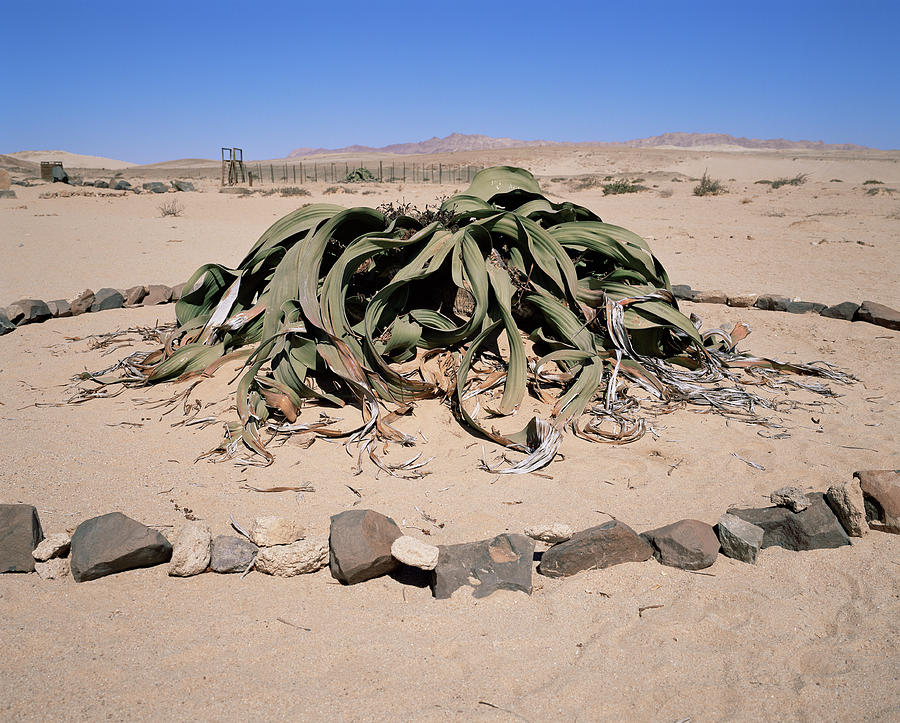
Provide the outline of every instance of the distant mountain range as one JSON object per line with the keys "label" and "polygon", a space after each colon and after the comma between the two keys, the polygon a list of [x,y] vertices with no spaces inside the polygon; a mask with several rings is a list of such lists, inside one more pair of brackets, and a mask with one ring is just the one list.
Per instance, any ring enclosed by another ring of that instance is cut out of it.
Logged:
{"label": "distant mountain range", "polygon": [[616,147],[650,148],[659,147],[698,148],[723,147],[777,150],[793,149],[836,150],[867,150],[869,147],[853,144],[827,144],[822,141],[795,141],[783,139],[753,139],[726,134],[674,132],[646,138],[620,142],[604,142],[579,144],[538,140],[527,141],[508,138],[495,138],[483,135],[453,133],[443,138],[434,137],[420,142],[395,144],[379,147],[356,145],[333,149],[317,148],[298,148],[290,152],[287,157],[294,158],[330,154],[351,154],[378,153],[404,155],[446,153],[466,151],[502,149],[520,147],[550,146],[593,145]]}

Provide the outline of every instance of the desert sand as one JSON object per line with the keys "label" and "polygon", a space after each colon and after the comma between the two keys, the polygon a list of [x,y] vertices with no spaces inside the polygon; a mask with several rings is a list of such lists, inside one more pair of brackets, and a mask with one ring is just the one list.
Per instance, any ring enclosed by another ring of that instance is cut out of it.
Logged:
{"label": "desert sand", "polygon": [[[348,588],[337,584],[327,570],[286,580],[263,575],[168,578],[164,565],[79,584],[22,575],[0,575],[0,605],[4,612],[0,708],[4,719],[358,719],[609,720],[896,720],[900,712],[900,537],[873,531],[846,548],[797,553],[769,547],[752,566],[721,556],[703,575],[650,563],[630,563],[556,580],[535,574],[533,595],[501,591],[478,601],[464,588],[447,601],[432,600],[429,589],[387,576]],[[899,333],[875,326],[826,318],[683,302],[709,329],[745,320],[754,331],[740,347],[787,361],[826,360],[860,377],[831,400],[791,391],[805,406],[777,415],[790,437],[773,440],[765,430],[684,409],[653,421],[656,433],[623,447],[592,444],[567,435],[560,458],[537,475],[496,477],[478,469],[480,455],[496,451],[461,428],[445,407],[427,401],[396,426],[429,439],[415,450],[435,458],[420,481],[352,473],[353,461],[341,446],[320,439],[307,449],[288,441],[266,469],[194,460],[221,440],[221,425],[177,427],[181,411],[152,406],[185,389],[177,384],[125,390],[118,396],[77,405],[63,405],[72,377],[147,346],[134,335],[120,348],[95,349],[90,335],[174,320],[174,306],[116,310],[25,326],[0,339],[0,501],[36,505],[45,533],[72,529],[85,518],[117,510],[172,535],[188,514],[226,535],[229,515],[243,522],[262,514],[296,516],[314,537],[327,535],[330,515],[357,506],[387,513],[409,534],[439,545],[473,541],[552,519],[582,529],[616,518],[640,532],[689,516],[713,524],[729,506],[766,506],[769,492],[788,483],[818,492],[862,469],[897,468]],[[460,153],[441,162],[521,165],[533,171],[553,197],[574,200],[647,238],[674,282],[733,292],[773,292],[828,304],[869,299],[898,308],[900,194],[866,194],[869,179],[900,190],[900,152],[739,152],[571,147]],[[71,298],[84,288],[182,282],[204,261],[234,265],[269,224],[304,202],[327,201],[349,206],[404,200],[421,206],[464,185],[364,183],[333,194],[321,182],[305,197],[219,194],[214,167],[193,194],[141,195],[56,185],[15,186],[17,199],[0,199],[0,305],[22,297]],[[221,421],[233,419],[229,366],[191,392]],[[571,190],[583,175],[643,178],[647,192],[605,197],[600,189]],[[706,170],[729,188],[724,196],[693,197],[694,180]],[[181,177],[177,168],[123,170],[130,181]],[[806,184],[772,189],[754,181],[809,173]],[[315,492],[258,493],[246,488],[312,484]],[[160,217],[159,204],[175,198],[184,208],[180,217]]]}

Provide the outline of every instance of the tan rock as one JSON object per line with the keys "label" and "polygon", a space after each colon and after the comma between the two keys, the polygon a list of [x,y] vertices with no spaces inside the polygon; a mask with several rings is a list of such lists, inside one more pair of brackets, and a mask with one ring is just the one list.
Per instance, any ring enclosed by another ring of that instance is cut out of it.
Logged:
{"label": "tan rock", "polygon": [[261,547],[256,559],[255,567],[258,571],[275,576],[288,577],[316,572],[328,564],[328,545],[326,540],[301,540],[291,544],[266,547]]}
{"label": "tan rock", "polygon": [[42,579],[47,580],[56,580],[64,578],[70,575],[70,564],[67,558],[58,558],[35,562],[35,570]]}
{"label": "tan rock", "polygon": [[845,481],[829,487],[825,496],[826,500],[849,536],[856,537],[861,537],[870,530],[866,520],[864,499],[859,480],[855,478],[850,481]]}
{"label": "tan rock", "polygon": [[67,533],[54,533],[45,537],[32,552],[34,559],[38,561],[46,561],[52,558],[65,557],[68,553],[70,548],[71,538]]}
{"label": "tan rock", "polygon": [[279,545],[287,545],[303,538],[305,533],[304,527],[292,519],[274,516],[257,517],[249,532],[251,541],[259,547],[265,547]]}
{"label": "tan rock", "polygon": [[533,539],[549,543],[554,544],[566,541],[573,537],[574,531],[572,527],[563,523],[545,523],[534,525],[525,529],[525,535]]}
{"label": "tan rock", "polygon": [[391,546],[391,554],[394,558],[407,565],[425,570],[434,570],[437,564],[439,553],[439,547],[424,542],[410,536],[405,535],[394,540]]}
{"label": "tan rock", "polygon": [[172,546],[172,555],[168,571],[169,576],[187,577],[203,573],[208,567],[210,563],[211,545],[211,532],[209,527],[204,524],[195,522],[184,525],[178,532]]}
{"label": "tan rock", "polygon": [[698,303],[725,304],[727,300],[727,296],[723,291],[719,290],[704,291],[694,290],[693,302]]}
{"label": "tan rock", "polygon": [[727,306],[742,308],[746,308],[754,306],[758,298],[758,294],[748,293],[742,293],[727,296]]}

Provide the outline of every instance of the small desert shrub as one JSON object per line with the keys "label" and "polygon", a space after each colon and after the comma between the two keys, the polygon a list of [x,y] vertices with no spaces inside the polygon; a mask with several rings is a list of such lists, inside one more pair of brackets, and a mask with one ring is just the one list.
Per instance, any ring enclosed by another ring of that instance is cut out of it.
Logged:
{"label": "small desert shrub", "polygon": [[871,196],[875,196],[881,193],[888,195],[892,195],[896,193],[896,189],[884,186],[878,187],[879,186],[874,186],[866,189],[866,194]]}
{"label": "small desert shrub", "polygon": [[718,195],[725,192],[725,188],[719,180],[710,178],[706,171],[701,178],[699,184],[693,188],[693,195],[698,196]]}
{"label": "small desert shrub", "polygon": [[567,183],[571,191],[580,191],[595,188],[601,185],[601,182],[598,176],[591,175],[572,179]]}
{"label": "small desert shrub", "polygon": [[349,183],[373,182],[377,179],[367,168],[361,167],[348,172],[342,182]]}
{"label": "small desert shrub", "polygon": [[773,181],[765,179],[761,179],[754,182],[756,184],[768,185],[772,185]]}
{"label": "small desert shrub", "polygon": [[329,186],[324,190],[324,194],[328,195],[329,194],[333,194],[337,193],[342,190],[337,186]]}
{"label": "small desert shrub", "polygon": [[863,182],[863,185],[883,185],[883,182],[879,180],[874,179],[870,179]]}
{"label": "small desert shrub", "polygon": [[311,192],[304,188],[296,187],[292,186],[290,187],[285,187],[278,190],[279,195],[284,196],[310,196]]}
{"label": "small desert shrub", "polygon": [[839,183],[843,182],[842,179],[832,178],[834,179],[830,179],[830,182],[835,183]]}
{"label": "small desert shrub", "polygon": [[625,179],[623,179],[602,185],[604,195],[614,195],[632,193],[636,193],[641,191],[648,190],[646,186],[636,184]]}
{"label": "small desert shrub", "polygon": [[184,209],[179,202],[175,199],[161,203],[158,207],[161,217],[178,217],[183,213]]}
{"label": "small desert shrub", "polygon": [[770,183],[773,190],[785,185],[798,186],[804,184],[808,178],[808,174],[804,173],[800,173],[793,177],[787,178],[780,178]]}

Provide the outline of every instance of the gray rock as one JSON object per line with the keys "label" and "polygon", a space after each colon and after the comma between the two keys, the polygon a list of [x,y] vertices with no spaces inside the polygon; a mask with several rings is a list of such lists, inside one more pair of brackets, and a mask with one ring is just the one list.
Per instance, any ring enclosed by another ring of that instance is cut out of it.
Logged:
{"label": "gray rock", "polygon": [[126,289],[124,295],[124,304],[127,306],[135,306],[141,303],[148,293],[147,286],[139,285]]}
{"label": "gray rock", "polygon": [[112,309],[121,308],[124,304],[124,298],[121,292],[115,289],[104,287],[97,291],[90,309],[91,312],[97,312]]}
{"label": "gray rock", "polygon": [[44,301],[35,299],[21,299],[14,302],[7,307],[7,314],[10,320],[18,326],[26,324],[42,322],[52,317],[51,311],[48,306]]}
{"label": "gray rock", "polygon": [[672,292],[676,299],[681,300],[693,300],[694,292],[690,286],[685,284],[672,285]]}
{"label": "gray rock", "polygon": [[473,596],[480,599],[500,589],[516,590],[531,594],[534,541],[522,534],[502,534],[489,540],[453,545],[439,546],[439,557],[432,575],[431,587],[435,598],[444,599],[451,597],[452,592],[465,585],[474,587]]}
{"label": "gray rock", "polygon": [[13,199],[17,198],[16,192],[11,189],[2,189],[0,192],[0,199]]}
{"label": "gray rock", "polygon": [[92,180],[83,180],[81,184],[84,187],[93,187],[94,185],[94,181]]}
{"label": "gray rock", "polygon": [[769,311],[787,311],[788,306],[791,302],[790,298],[774,294],[764,294],[759,296],[754,305],[757,308]]}
{"label": "gray rock", "polygon": [[892,308],[885,305],[870,301],[863,301],[854,319],[856,321],[862,321],[894,330],[900,330],[900,312]]}
{"label": "gray rock", "polygon": [[849,321],[853,320],[861,305],[851,302],[843,302],[836,305],[830,306],[824,309],[820,313],[821,316]]}
{"label": "gray rock", "polygon": [[76,529],[71,542],[71,571],[76,582],[81,582],[128,570],[161,564],[169,561],[172,555],[172,546],[162,534],[118,512],[113,512],[84,521]]}
{"label": "gray rock", "polygon": [[740,509],[731,509],[727,512],[762,528],[764,532],[762,548],[777,546],[797,551],[834,548],[850,544],[849,538],[837,518],[831,510],[821,493],[809,494],[810,506],[798,514],[782,507],[775,507]]}
{"label": "gray rock", "polygon": [[558,543],[544,552],[538,567],[538,572],[548,577],[560,577],[569,576],[585,570],[606,568],[618,564],[628,562],[642,562],[653,556],[653,548],[628,526],[618,521],[614,520],[576,533],[567,541]]}
{"label": "gray rock", "polygon": [[33,572],[36,566],[32,552],[44,537],[37,511],[34,506],[23,504],[0,504],[0,573],[13,572]]}
{"label": "gray rock", "polygon": [[800,512],[808,508],[810,504],[810,499],[803,491],[796,487],[790,486],[786,486],[774,491],[770,494],[770,500],[774,505],[787,508],[793,512]]}
{"label": "gray rock", "polygon": [[288,577],[304,574],[313,573],[325,567],[329,562],[328,543],[324,540],[300,540],[290,544],[278,545],[260,548],[255,565],[255,569],[266,574],[283,577]]}
{"label": "gray rock", "polygon": [[196,190],[192,182],[181,180],[175,180],[170,183],[177,191],[184,192],[192,192]]}
{"label": "gray rock", "polygon": [[132,186],[129,182],[121,179],[115,181],[110,183],[110,188],[117,190],[131,190]]}
{"label": "gray rock", "polygon": [[171,287],[172,289],[172,301],[176,302],[180,299],[183,292],[184,287],[186,286],[186,282],[182,282]]}
{"label": "gray rock", "polygon": [[258,549],[254,544],[244,538],[223,535],[213,538],[211,547],[210,568],[216,573],[243,573],[248,567],[257,555]]}
{"label": "gray rock", "polygon": [[203,573],[210,564],[211,534],[209,527],[203,523],[192,522],[183,526],[179,531],[172,545],[172,555],[168,572],[170,576],[186,577]]}
{"label": "gray rock", "polygon": [[722,290],[703,291],[693,290],[693,301],[697,303],[725,304],[727,300],[727,296]]}
{"label": "gray rock", "polygon": [[863,495],[867,519],[873,529],[900,534],[900,470],[869,470],[855,472],[853,476],[859,479],[861,490]]}
{"label": "gray rock", "polygon": [[147,287],[147,292],[141,302],[144,306],[164,304],[172,301],[172,289],[168,286],[157,284],[152,284]]}
{"label": "gray rock", "polygon": [[755,564],[758,553],[763,541],[764,530],[760,527],[731,514],[725,513],[720,518],[717,524],[716,529],[722,552],[725,556],[745,562]]}
{"label": "gray rock", "polygon": [[100,188],[104,189],[109,188],[109,184],[107,181],[103,180],[96,180],[93,182],[93,186],[97,188]]}
{"label": "gray rock", "polygon": [[67,556],[70,549],[71,537],[66,533],[52,533],[44,538],[35,548],[32,553],[34,560],[44,562],[53,558]]}
{"label": "gray rock", "polygon": [[662,564],[683,569],[696,570],[707,568],[714,563],[719,551],[719,542],[713,527],[699,520],[685,519],[659,528],[642,533],[641,537],[648,541],[653,548],[653,554]]}
{"label": "gray rock", "polygon": [[169,187],[165,184],[161,182],[148,182],[142,184],[142,188],[153,193],[164,193],[168,192]]}
{"label": "gray rock", "polygon": [[400,564],[391,554],[392,543],[403,533],[392,519],[372,510],[354,509],[332,516],[329,537],[330,558],[329,562],[332,576],[344,584],[354,584],[389,573]]}
{"label": "gray rock", "polygon": [[803,301],[791,301],[787,306],[786,310],[788,313],[801,314],[811,313],[820,314],[823,310],[827,308],[827,305],[822,303]]}
{"label": "gray rock", "polygon": [[90,311],[94,301],[94,291],[87,289],[82,292],[69,303],[73,317]]}
{"label": "gray rock", "polygon": [[864,496],[858,479],[854,478],[850,481],[845,481],[829,487],[825,495],[825,499],[849,536],[854,537],[861,537],[868,532],[869,528],[866,519]]}
{"label": "gray rock", "polygon": [[61,300],[56,300],[48,301],[47,304],[53,318],[63,318],[72,316],[71,306],[68,301],[60,299]]}
{"label": "gray rock", "polygon": [[69,576],[70,572],[70,561],[65,558],[53,558],[43,562],[35,562],[35,570],[41,579],[48,580],[58,580]]}
{"label": "gray rock", "polygon": [[12,323],[7,314],[5,308],[0,308],[0,336],[10,333],[17,327]]}

